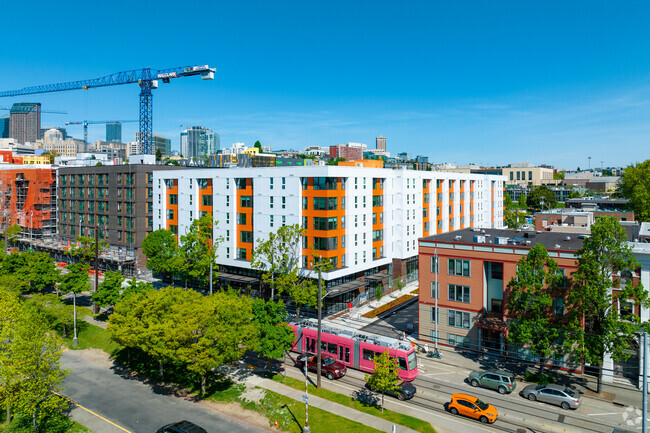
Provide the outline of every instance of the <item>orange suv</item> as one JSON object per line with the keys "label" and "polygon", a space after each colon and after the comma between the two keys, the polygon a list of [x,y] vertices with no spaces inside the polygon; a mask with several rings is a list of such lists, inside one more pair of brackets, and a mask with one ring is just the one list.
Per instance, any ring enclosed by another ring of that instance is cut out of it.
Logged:
{"label": "orange suv", "polygon": [[498,411],[491,405],[485,403],[476,397],[457,393],[452,395],[450,404],[448,402],[448,409],[454,416],[459,414],[477,419],[483,423],[494,423],[498,417]]}

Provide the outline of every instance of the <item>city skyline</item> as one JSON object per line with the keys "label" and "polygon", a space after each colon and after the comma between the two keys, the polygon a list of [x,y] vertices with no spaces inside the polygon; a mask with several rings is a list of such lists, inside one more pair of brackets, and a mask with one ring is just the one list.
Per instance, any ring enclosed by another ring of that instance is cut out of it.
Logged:
{"label": "city skyline", "polygon": [[[153,5],[146,19],[173,25],[173,33],[152,34],[141,29],[139,14],[126,14],[128,3],[117,1],[110,8],[71,1],[65,9],[42,1],[30,9],[30,22],[60,22],[60,31],[52,32],[39,27],[6,46],[2,53],[1,90],[94,78],[130,69],[205,64],[218,68],[213,82],[192,78],[163,83],[154,92],[154,132],[171,139],[173,148],[179,150],[180,133],[189,126],[200,125],[219,133],[223,148],[239,141],[251,146],[257,139],[274,150],[360,141],[372,148],[377,136],[385,136],[391,156],[402,152],[427,156],[432,163],[499,165],[527,161],[568,169],[626,165],[641,160],[648,147],[650,109],[647,55],[650,36],[644,21],[650,5],[638,1],[615,5],[605,2],[545,3],[542,7],[511,2],[489,5],[479,3],[410,5],[402,8],[387,2],[348,4],[336,1],[325,6],[288,2],[278,6],[258,2],[218,5],[188,2],[182,9],[171,3]],[[41,102],[45,109],[66,110],[68,115],[43,114],[42,124],[61,126],[69,119],[133,118],[137,116],[139,90],[135,84],[97,89],[2,99],[2,107],[17,102]],[[100,28],[117,23],[130,32],[88,32],[87,45],[94,47],[82,53],[62,50],[79,36],[80,29],[66,24],[74,21],[93,22]],[[123,141],[133,141],[138,123],[123,125]],[[8,34],[17,34],[27,23],[18,19],[7,22]],[[6,5],[7,14],[21,18],[22,5],[15,3]],[[103,138],[104,127],[89,128],[89,142]],[[69,134],[82,138],[84,132],[70,128]],[[630,149],[630,154],[612,151],[619,148]],[[138,40],[150,41],[144,50]]]}

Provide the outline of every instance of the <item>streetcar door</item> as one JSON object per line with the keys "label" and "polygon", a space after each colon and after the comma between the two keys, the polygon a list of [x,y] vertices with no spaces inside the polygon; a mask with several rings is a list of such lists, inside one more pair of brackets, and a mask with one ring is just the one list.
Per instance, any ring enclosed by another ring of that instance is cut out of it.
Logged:
{"label": "streetcar door", "polygon": [[358,340],[354,340],[353,361],[353,367],[357,369],[359,369],[360,346],[360,342]]}

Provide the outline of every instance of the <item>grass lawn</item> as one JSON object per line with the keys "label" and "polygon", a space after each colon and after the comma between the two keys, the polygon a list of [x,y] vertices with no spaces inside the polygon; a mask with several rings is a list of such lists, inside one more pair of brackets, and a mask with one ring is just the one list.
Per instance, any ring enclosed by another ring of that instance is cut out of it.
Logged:
{"label": "grass lawn", "polygon": [[[60,413],[56,413],[41,422],[41,431],[47,433],[94,433],[82,425]],[[32,421],[31,417],[26,417],[14,418],[9,426],[4,425],[5,416],[4,413],[0,417],[2,423],[0,426],[0,433],[33,433]]]}
{"label": "grass lawn", "polygon": [[90,324],[86,322],[78,320],[78,345],[75,347],[72,346],[72,334],[63,340],[70,349],[79,350],[91,348],[95,348],[103,350],[109,354],[110,354],[122,347],[113,341],[106,330],[95,325]]}
{"label": "grass lawn", "polygon": [[[304,403],[267,390],[264,398],[258,403],[243,400],[241,396],[246,387],[242,384],[236,384],[227,378],[215,383],[213,389],[215,389],[206,399],[222,403],[239,402],[244,409],[256,411],[261,413],[268,418],[270,426],[277,421],[279,425],[280,430],[292,433],[302,433],[305,419],[305,407]],[[368,432],[372,433],[380,431],[359,423],[315,407],[309,407],[309,423],[314,433],[322,431],[362,433]]]}
{"label": "grass lawn", "polygon": [[[310,383],[309,388],[309,393],[317,396],[377,417],[382,418],[396,424],[402,425],[423,433],[436,433],[435,429],[427,422],[410,416],[386,410],[382,413],[380,407],[365,404],[348,396],[324,389],[318,389]],[[299,390],[304,390],[304,382],[290,377],[285,378],[281,375],[275,375],[273,380]]]}
{"label": "grass lawn", "polygon": [[[280,430],[292,433],[301,433],[305,418],[305,404],[303,403],[270,391],[267,391],[266,395],[261,402],[263,406],[264,412],[272,422],[278,422]],[[312,406],[309,409],[309,424],[313,433],[324,432],[369,433],[381,432],[381,431],[349,419],[342,417]]]}

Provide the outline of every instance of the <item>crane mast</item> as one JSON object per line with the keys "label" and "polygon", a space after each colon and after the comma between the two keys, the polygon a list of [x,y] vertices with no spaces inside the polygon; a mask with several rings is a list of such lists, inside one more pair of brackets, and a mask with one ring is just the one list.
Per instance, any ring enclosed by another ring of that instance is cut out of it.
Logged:
{"label": "crane mast", "polygon": [[158,79],[168,84],[171,79],[199,75],[204,80],[213,80],[217,68],[211,68],[207,65],[199,66],[186,66],[160,70],[154,70],[147,68],[121,72],[98,78],[86,80],[27,87],[21,89],[8,91],[0,91],[0,97],[9,97],[33,94],[49,93],[136,83],[140,86],[139,123],[139,132],[141,151],[146,154],[153,154],[152,132],[153,120],[153,97],[152,90],[158,87]]}

